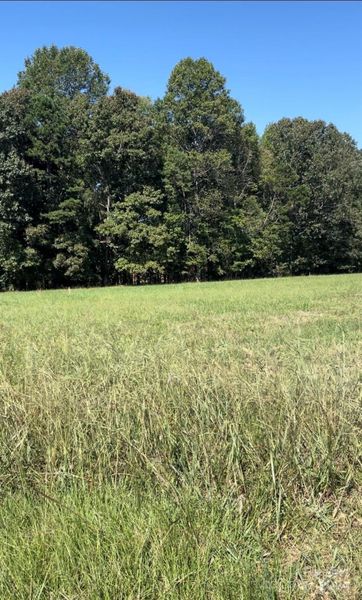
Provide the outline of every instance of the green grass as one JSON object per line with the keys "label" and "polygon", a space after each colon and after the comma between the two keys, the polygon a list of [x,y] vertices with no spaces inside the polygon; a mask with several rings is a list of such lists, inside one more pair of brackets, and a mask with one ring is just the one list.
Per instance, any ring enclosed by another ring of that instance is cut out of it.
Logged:
{"label": "green grass", "polygon": [[356,599],[361,597],[362,490],[361,455],[362,275],[343,275],[129,288],[84,289],[0,294],[0,600],[29,599],[233,599],[250,600],[318,598]]}

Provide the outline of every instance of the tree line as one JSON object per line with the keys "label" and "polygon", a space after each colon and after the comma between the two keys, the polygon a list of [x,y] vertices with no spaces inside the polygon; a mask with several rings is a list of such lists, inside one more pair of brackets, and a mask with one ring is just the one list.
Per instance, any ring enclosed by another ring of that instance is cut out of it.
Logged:
{"label": "tree line", "polygon": [[351,136],[324,122],[285,118],[268,126],[259,138],[254,125],[245,121],[242,108],[226,89],[224,77],[205,58],[180,60],[171,73],[164,97],[154,102],[118,86],[109,94],[110,79],[84,50],[75,47],[40,47],[26,62],[14,88],[0,95],[0,289],[28,289],[75,285],[84,286],[170,282],[298,274],[359,271],[362,265],[362,153]]}

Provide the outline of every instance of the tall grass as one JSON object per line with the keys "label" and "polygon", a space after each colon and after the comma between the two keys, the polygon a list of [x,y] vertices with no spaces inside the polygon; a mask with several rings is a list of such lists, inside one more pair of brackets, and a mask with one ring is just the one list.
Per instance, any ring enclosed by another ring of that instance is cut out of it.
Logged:
{"label": "tall grass", "polygon": [[362,594],[361,577],[361,370],[362,358],[361,335],[362,277],[358,275],[331,276],[185,285],[1,294],[0,299],[0,474],[1,496],[0,527],[0,598],[132,599],[181,598],[233,599],[358,598]]}

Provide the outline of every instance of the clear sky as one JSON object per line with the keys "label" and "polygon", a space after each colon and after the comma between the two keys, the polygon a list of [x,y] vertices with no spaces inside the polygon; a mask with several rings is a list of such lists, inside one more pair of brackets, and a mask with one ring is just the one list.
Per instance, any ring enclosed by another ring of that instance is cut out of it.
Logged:
{"label": "clear sky", "polygon": [[54,43],[59,46],[72,45],[84,48],[111,78],[112,86],[119,85],[155,99],[163,95],[169,74],[176,63],[184,57],[207,57],[227,79],[227,86],[244,107],[246,120],[254,121],[260,134],[266,125],[283,117],[303,116],[309,119],[321,119],[335,123],[340,130],[349,132],[362,148],[362,2],[246,2],[208,1],[86,2],[14,2],[0,2],[0,40],[1,62],[0,92],[12,87],[26,56],[30,56],[37,47]]}

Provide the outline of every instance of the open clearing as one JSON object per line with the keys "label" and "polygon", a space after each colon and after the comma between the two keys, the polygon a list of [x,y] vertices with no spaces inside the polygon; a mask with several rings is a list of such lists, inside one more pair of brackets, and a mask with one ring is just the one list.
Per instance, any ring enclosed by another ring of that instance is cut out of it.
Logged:
{"label": "open clearing", "polygon": [[362,494],[361,455],[362,275],[341,275],[129,288],[84,289],[0,294],[0,599],[202,599],[356,599],[361,597]]}

